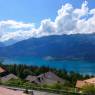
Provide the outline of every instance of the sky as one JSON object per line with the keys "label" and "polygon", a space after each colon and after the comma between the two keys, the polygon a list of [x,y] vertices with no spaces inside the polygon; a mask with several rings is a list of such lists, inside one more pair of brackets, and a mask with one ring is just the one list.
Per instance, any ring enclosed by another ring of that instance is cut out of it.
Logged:
{"label": "sky", "polygon": [[[18,21],[31,22],[35,23],[37,27],[40,25],[41,20],[45,19],[50,18],[53,20],[56,18],[57,12],[58,9],[62,7],[61,6],[65,4],[66,3],[70,3],[74,6],[76,7],[80,7],[82,3],[85,0],[0,0],[0,20],[7,20],[12,19]],[[88,3],[89,8],[94,8],[95,6],[95,0],[86,0],[90,3]]]}
{"label": "sky", "polygon": [[91,33],[95,32],[95,10],[95,0],[0,0],[0,42],[3,42],[7,41],[11,39],[12,40],[19,41],[30,38],[31,37],[39,37],[51,35],[74,34],[79,33],[83,34],[86,33]]}

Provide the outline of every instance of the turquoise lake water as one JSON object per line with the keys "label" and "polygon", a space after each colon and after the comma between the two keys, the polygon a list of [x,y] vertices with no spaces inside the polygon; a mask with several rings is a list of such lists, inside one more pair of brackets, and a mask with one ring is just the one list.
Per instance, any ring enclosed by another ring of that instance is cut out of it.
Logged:
{"label": "turquoise lake water", "polygon": [[14,59],[8,58],[6,58],[4,62],[6,64],[10,63],[8,64],[15,64],[13,63],[18,64],[24,64],[36,66],[46,66],[59,69],[64,69],[68,71],[73,71],[78,72],[84,74],[91,74],[95,75],[95,62],[91,62],[79,60],[63,60],[59,61],[51,60],[52,61],[39,58],[27,57],[19,57],[17,58],[12,58]]}

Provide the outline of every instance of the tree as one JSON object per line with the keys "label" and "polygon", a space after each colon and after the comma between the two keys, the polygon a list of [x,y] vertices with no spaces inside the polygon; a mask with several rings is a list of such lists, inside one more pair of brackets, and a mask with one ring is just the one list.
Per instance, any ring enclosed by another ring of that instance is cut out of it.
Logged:
{"label": "tree", "polygon": [[95,85],[91,84],[88,84],[82,87],[82,91],[84,94],[91,95],[95,95]]}

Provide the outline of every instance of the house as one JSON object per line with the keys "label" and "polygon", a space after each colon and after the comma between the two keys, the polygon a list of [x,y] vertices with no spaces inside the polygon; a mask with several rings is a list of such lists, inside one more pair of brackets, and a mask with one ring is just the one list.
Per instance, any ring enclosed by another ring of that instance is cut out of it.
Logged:
{"label": "house", "polygon": [[12,79],[18,79],[18,77],[13,74],[9,74],[0,78],[1,80],[1,82],[6,82]]}
{"label": "house", "polygon": [[86,82],[81,80],[78,80],[76,83],[76,88],[81,89],[85,84],[86,86]]}
{"label": "house", "polygon": [[8,71],[1,67],[0,68],[0,77],[2,77],[8,74]]}
{"label": "house", "polygon": [[0,73],[6,72],[6,70],[1,67],[0,68]]}
{"label": "house", "polygon": [[49,72],[42,74],[38,76],[38,82],[40,82],[42,84],[52,84],[60,82],[58,83],[64,83],[64,80],[61,78],[57,76],[57,75],[52,72]]}
{"label": "house", "polygon": [[3,87],[0,86],[0,95],[26,95],[28,94],[24,94],[23,91],[14,90]]}
{"label": "house", "polygon": [[6,70],[4,68],[0,67],[0,81],[2,82],[6,82],[10,80],[11,79],[18,79],[18,77],[13,74],[11,74]]}
{"label": "house", "polygon": [[93,78],[92,78],[84,80],[78,80],[76,83],[76,88],[80,89],[84,86],[88,84],[92,84],[95,85],[95,77]]}
{"label": "house", "polygon": [[35,81],[37,78],[37,76],[28,75],[25,80],[31,82]]}
{"label": "house", "polygon": [[93,78],[91,78],[84,81],[87,83],[94,84],[95,86],[95,77]]}
{"label": "house", "polygon": [[27,76],[26,80],[27,80],[33,83],[40,84],[49,84],[60,83],[64,83],[66,81],[64,80],[63,79],[59,77],[55,74],[52,72],[48,72],[43,74],[42,74],[38,76],[29,76],[31,75]]}

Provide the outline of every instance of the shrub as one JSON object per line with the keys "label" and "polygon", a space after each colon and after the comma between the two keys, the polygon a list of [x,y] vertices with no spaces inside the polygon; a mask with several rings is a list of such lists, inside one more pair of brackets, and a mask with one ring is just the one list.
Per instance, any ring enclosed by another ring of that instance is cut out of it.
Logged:
{"label": "shrub", "polygon": [[82,92],[88,95],[95,95],[95,85],[91,84],[88,84],[82,87]]}

